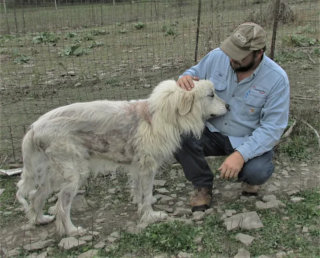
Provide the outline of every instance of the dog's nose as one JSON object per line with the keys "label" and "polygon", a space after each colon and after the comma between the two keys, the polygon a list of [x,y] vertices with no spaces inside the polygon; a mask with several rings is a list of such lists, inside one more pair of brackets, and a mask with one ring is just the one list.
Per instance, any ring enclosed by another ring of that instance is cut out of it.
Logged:
{"label": "dog's nose", "polygon": [[230,106],[231,105],[227,104],[225,105],[227,110],[230,111]]}

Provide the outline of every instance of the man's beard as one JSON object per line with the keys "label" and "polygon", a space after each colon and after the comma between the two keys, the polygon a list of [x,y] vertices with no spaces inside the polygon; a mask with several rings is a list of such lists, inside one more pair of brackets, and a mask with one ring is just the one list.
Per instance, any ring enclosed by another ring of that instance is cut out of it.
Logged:
{"label": "man's beard", "polygon": [[232,64],[235,63],[233,64],[241,65],[241,64],[233,62],[233,63],[230,61],[230,65],[232,69],[236,72],[245,72],[251,69],[255,64],[254,58],[249,64],[245,66],[233,67]]}

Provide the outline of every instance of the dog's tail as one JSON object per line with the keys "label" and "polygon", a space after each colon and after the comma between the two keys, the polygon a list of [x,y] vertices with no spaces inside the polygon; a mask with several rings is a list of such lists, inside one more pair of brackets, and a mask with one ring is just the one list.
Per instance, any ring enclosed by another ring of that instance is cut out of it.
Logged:
{"label": "dog's tail", "polygon": [[43,161],[44,152],[43,154],[37,147],[34,141],[34,130],[31,128],[27,133],[24,138],[22,144],[23,166],[23,171],[21,176],[21,180],[17,183],[18,189],[16,195],[17,199],[23,206],[31,222],[35,221],[35,214],[31,214],[33,209],[30,209],[27,200],[25,199],[27,196],[30,197],[36,192],[36,188],[37,183],[35,179],[36,177],[36,169],[39,165],[41,157]]}

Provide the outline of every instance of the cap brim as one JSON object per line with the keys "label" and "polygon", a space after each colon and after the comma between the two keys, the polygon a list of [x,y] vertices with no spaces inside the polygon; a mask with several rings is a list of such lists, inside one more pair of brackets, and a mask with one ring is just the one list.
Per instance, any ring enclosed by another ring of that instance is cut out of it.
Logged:
{"label": "cap brim", "polygon": [[248,55],[254,51],[250,50],[244,50],[238,47],[232,43],[230,36],[226,40],[221,43],[220,48],[227,56],[234,60],[240,61],[241,60],[248,56]]}

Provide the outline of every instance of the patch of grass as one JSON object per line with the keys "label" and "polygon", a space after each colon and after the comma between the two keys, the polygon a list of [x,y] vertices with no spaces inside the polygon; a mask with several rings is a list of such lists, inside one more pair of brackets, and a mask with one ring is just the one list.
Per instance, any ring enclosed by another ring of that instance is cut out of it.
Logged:
{"label": "patch of grass", "polygon": [[307,149],[311,146],[315,146],[315,143],[317,143],[317,139],[312,137],[311,138],[303,135],[294,135],[285,142],[284,143],[280,145],[280,152],[285,153],[293,160],[297,160],[299,161],[304,160],[308,158],[310,153],[307,152]]}
{"label": "patch of grass", "polygon": [[138,255],[149,253],[151,249],[158,252],[173,253],[175,254],[181,251],[190,252],[195,251],[197,246],[193,239],[198,235],[199,228],[180,222],[166,222],[168,223],[155,224],[149,227],[141,233],[137,235],[132,234],[124,232],[118,245],[117,256],[120,252],[122,254],[127,252],[134,253]]}
{"label": "patch of grass", "polygon": [[134,27],[138,30],[143,29],[145,26],[145,24],[141,22],[138,22],[134,24]]}
{"label": "patch of grass", "polygon": [[175,28],[173,27],[175,26],[170,25],[172,26],[163,25],[162,30],[163,31],[165,36],[173,36],[177,34],[177,32]]}
{"label": "patch of grass", "polygon": [[279,64],[299,59],[306,59],[308,58],[306,54],[304,52],[300,51],[293,52],[292,50],[283,50],[276,54],[275,59],[274,57],[275,62],[279,63]]}
{"label": "patch of grass", "polygon": [[284,36],[282,39],[283,44],[287,45],[288,46],[299,47],[303,47],[314,46],[319,45],[319,40],[315,38],[308,37],[303,35],[299,35],[293,34],[294,35]]}

